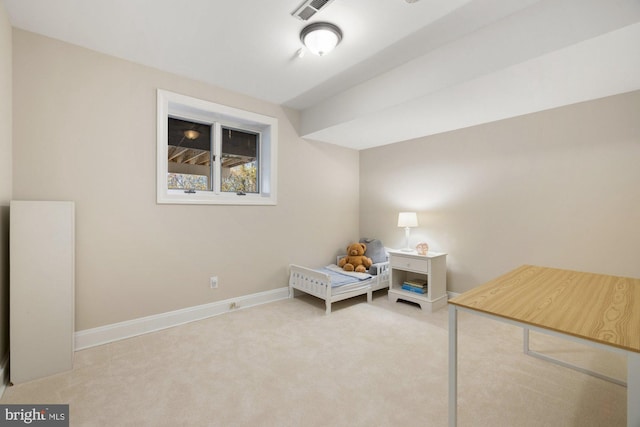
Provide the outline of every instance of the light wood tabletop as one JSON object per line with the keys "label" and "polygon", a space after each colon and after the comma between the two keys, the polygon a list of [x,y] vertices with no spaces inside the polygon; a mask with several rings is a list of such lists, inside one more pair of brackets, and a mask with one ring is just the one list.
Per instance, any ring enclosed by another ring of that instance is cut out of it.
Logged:
{"label": "light wood tabletop", "polygon": [[629,351],[640,353],[640,279],[582,272],[529,265],[525,265],[450,300],[450,304],[494,315],[616,347]]}

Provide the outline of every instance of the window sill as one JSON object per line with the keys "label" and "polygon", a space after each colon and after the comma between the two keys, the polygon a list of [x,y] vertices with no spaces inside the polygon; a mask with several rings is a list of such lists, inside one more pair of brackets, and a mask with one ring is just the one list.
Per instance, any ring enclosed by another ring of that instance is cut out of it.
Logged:
{"label": "window sill", "polygon": [[272,196],[255,194],[238,195],[233,193],[227,194],[217,194],[205,191],[193,193],[185,193],[182,189],[175,191],[168,191],[166,195],[157,199],[158,204],[190,204],[213,205],[277,205],[276,198]]}

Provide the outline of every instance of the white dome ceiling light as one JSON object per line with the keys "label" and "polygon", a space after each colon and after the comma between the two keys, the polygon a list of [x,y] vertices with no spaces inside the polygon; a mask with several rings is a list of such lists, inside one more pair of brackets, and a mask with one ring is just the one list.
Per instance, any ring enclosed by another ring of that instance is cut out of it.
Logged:
{"label": "white dome ceiling light", "polygon": [[317,22],[307,26],[300,32],[300,38],[303,44],[313,53],[319,56],[325,55],[334,49],[339,44],[342,39],[342,32],[337,26],[329,23]]}

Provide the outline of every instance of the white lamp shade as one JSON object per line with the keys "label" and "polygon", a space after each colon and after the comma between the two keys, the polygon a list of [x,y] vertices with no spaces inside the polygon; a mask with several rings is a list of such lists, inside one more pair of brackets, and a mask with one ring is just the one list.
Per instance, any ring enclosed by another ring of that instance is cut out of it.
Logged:
{"label": "white lamp shade", "polygon": [[313,53],[317,55],[322,56],[333,50],[341,40],[342,34],[339,28],[332,24],[326,23],[314,23],[304,28],[301,34],[301,40],[306,47]]}
{"label": "white lamp shade", "polygon": [[416,227],[418,226],[417,215],[415,212],[400,212],[398,216],[398,227]]}

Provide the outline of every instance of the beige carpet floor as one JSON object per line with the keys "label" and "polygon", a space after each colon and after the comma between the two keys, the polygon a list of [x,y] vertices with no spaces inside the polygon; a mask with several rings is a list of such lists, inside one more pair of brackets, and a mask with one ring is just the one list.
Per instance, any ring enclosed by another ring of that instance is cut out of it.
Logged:
{"label": "beige carpet floor", "polygon": [[[333,314],[325,316],[323,302],[308,296],[276,302],[77,352],[71,372],[7,388],[0,403],[69,403],[71,426],[443,426],[447,426],[448,344],[447,309],[428,315],[414,305],[388,302],[385,291],[378,291],[370,305],[361,297],[335,304]],[[462,312],[459,318],[459,426],[624,426],[626,421],[626,388],[522,354],[522,331],[516,327]],[[532,334],[532,347],[624,379],[627,374],[624,357],[583,347],[555,338]]]}

